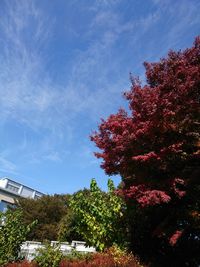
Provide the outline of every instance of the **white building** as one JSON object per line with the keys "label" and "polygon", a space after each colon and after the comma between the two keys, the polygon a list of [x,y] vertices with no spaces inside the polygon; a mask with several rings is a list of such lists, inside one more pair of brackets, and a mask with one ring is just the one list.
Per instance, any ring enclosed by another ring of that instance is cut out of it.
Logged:
{"label": "white building", "polygon": [[0,211],[4,211],[6,210],[8,206],[12,205],[15,203],[15,199],[21,197],[26,198],[30,198],[35,199],[39,198],[44,195],[44,194],[36,190],[24,185],[14,181],[9,178],[5,177],[4,178],[0,178]]}
{"label": "white building", "polygon": [[[55,249],[59,249],[62,253],[63,255],[67,255],[70,254],[74,250],[78,252],[83,254],[88,253],[95,253],[96,251],[95,247],[90,247],[86,246],[86,242],[80,241],[72,241],[71,245],[67,242],[61,242],[61,243],[57,241],[51,241],[51,246],[55,248]],[[45,246],[40,242],[31,241],[27,241],[22,243],[19,256],[24,257],[29,261],[33,260],[39,253],[38,249],[45,248]]]}

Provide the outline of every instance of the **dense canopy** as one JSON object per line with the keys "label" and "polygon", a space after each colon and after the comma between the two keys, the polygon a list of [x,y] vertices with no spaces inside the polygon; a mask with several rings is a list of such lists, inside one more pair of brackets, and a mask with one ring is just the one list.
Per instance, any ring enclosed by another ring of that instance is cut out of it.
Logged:
{"label": "dense canopy", "polygon": [[[103,120],[99,127],[99,131],[94,133],[92,139],[103,152],[96,153],[97,157],[103,158],[102,166],[105,170],[107,174],[121,174],[126,186],[131,184],[131,197],[135,197],[142,205],[160,204],[162,202],[169,202],[172,197],[182,198],[185,194],[185,185],[195,181],[200,170],[192,167],[196,164],[199,157],[199,102],[200,94],[199,90],[200,86],[200,38],[197,38],[193,47],[182,52],[169,52],[168,57],[157,63],[145,63],[147,80],[148,84],[143,87],[138,79],[132,78],[132,89],[125,96],[129,102],[131,114],[121,109],[117,114],[110,116],[107,120]],[[178,189],[180,185],[182,189]]]}

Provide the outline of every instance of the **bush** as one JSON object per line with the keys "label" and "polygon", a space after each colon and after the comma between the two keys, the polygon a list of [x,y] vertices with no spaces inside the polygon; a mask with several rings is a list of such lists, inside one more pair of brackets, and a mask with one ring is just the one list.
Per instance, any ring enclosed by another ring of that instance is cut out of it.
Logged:
{"label": "bush", "polygon": [[139,262],[139,260],[130,253],[126,253],[128,252],[122,250],[117,247],[112,247],[103,253],[96,253],[90,256],[90,257],[86,256],[84,260],[84,258],[80,259],[73,259],[69,260],[66,259],[62,261],[61,262],[59,267],[110,267],[142,267],[142,266]]}
{"label": "bush", "polygon": [[10,263],[5,267],[142,267],[138,259],[131,253],[122,250],[117,247],[112,247],[104,252],[105,253],[83,254],[73,251],[71,254],[64,258],[60,254],[58,248],[53,248],[48,245],[44,249],[40,250],[40,254],[37,258],[35,263],[30,263],[26,261],[15,263]]}
{"label": "bush", "polygon": [[74,249],[73,249],[70,254],[69,254],[65,256],[65,260],[70,261],[82,261],[84,260],[89,261],[92,257],[92,253],[83,253],[79,252]]}
{"label": "bush", "polygon": [[63,258],[64,257],[62,253],[59,249],[59,246],[53,247],[49,244],[46,244],[45,247],[38,250],[39,254],[39,255],[35,257],[35,262],[37,263],[39,267],[59,267],[59,264]]}
{"label": "bush", "polygon": [[14,211],[9,210],[5,213],[0,213],[0,220],[1,224],[0,229],[0,266],[2,266],[7,263],[12,261],[16,261],[18,258],[20,247],[20,246],[24,240],[25,241],[28,234],[31,230],[32,228],[35,224],[35,222],[31,224],[25,226],[22,222],[22,214],[20,210]]}

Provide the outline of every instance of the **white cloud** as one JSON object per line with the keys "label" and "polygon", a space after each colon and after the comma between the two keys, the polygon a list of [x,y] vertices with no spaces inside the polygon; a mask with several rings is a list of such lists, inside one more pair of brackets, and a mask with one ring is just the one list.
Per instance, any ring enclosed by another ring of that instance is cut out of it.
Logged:
{"label": "white cloud", "polygon": [[[150,26],[150,22],[155,20],[155,16],[151,15],[146,18],[142,18],[138,23],[133,20],[127,21],[124,25],[121,16],[111,8],[120,1],[96,1],[94,6],[99,6],[108,7],[105,9],[97,9],[95,17],[91,20],[90,31],[91,37],[96,31],[99,26],[103,27],[102,32],[88,46],[86,50],[82,50],[77,54],[72,67],[70,79],[64,85],[60,86],[54,83],[46,69],[44,59],[39,51],[40,47],[51,41],[50,36],[53,27],[47,15],[34,5],[35,1],[14,1],[8,0],[6,3],[6,12],[2,18],[0,27],[5,34],[4,53],[2,57],[0,68],[0,102],[1,110],[0,117],[6,117],[13,118],[21,123],[26,124],[31,128],[37,131],[38,127],[52,131],[52,125],[61,130],[66,122],[70,122],[74,117],[82,112],[89,115],[91,119],[104,115],[105,111],[110,112],[115,105],[118,98],[120,103],[120,93],[128,82],[124,82],[129,73],[119,73],[120,58],[114,58],[112,54],[113,49],[121,34],[125,32],[132,33],[137,26],[144,28]],[[111,77],[118,76],[114,81]],[[111,102],[111,98],[115,101]]]}
{"label": "white cloud", "polygon": [[[87,46],[82,48],[77,52],[70,69],[66,69],[67,80],[61,84],[56,83],[51,77],[47,70],[46,62],[40,49],[45,50],[45,46],[52,41],[55,29],[54,24],[54,19],[50,18],[44,11],[36,5],[36,1],[8,0],[5,3],[5,13],[1,12],[0,29],[2,33],[0,62],[0,118],[5,121],[12,119],[41,135],[39,141],[37,140],[37,146],[32,145],[27,137],[22,137],[21,148],[26,151],[24,156],[33,162],[45,160],[58,161],[67,155],[63,152],[74,138],[76,131],[80,131],[75,124],[79,115],[85,115],[90,122],[99,121],[99,117],[103,117],[116,110],[122,104],[120,93],[129,87],[128,74],[127,68],[122,71],[122,64],[126,53],[125,49],[129,46],[131,49],[140,45],[145,34],[160,23],[163,14],[169,12],[174,25],[166,35],[162,49],[157,49],[156,54],[165,53],[169,46],[177,40],[177,36],[181,37],[185,30],[183,29],[189,24],[194,23],[200,18],[193,19],[196,9],[194,2],[183,1],[178,10],[173,10],[172,2],[154,0],[157,8],[151,13],[140,16],[137,20],[133,17],[124,18],[122,14],[115,8],[121,2],[117,0],[96,0],[90,7],[94,11],[85,35],[88,41]],[[151,48],[156,44],[149,38],[147,54],[155,58]],[[126,45],[117,50],[116,46],[124,36],[126,35]],[[87,149],[82,147],[82,155],[87,159]],[[71,33],[76,31],[71,24]],[[63,142],[67,145],[61,149]],[[135,69],[139,68],[136,62]],[[77,6],[80,1],[76,1]],[[142,67],[142,62],[138,63]],[[64,77],[65,73],[60,76]]]}
{"label": "white cloud", "polygon": [[[41,112],[46,111],[52,103],[53,94],[50,83],[49,85],[48,77],[43,68],[43,63],[39,53],[39,46],[47,40],[46,30],[41,31],[44,23],[43,14],[37,9],[35,7],[32,1],[18,1],[6,1],[6,12],[2,17],[0,25],[0,28],[4,34],[4,41],[2,50],[0,70],[0,94],[1,116],[9,116],[9,118],[13,117],[17,120],[24,122],[33,126]],[[29,32],[32,29],[30,24],[35,25],[33,35]]]}

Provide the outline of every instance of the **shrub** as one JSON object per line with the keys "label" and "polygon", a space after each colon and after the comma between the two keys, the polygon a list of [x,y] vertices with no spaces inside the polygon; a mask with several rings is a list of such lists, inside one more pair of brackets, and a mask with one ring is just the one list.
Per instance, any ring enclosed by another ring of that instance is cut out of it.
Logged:
{"label": "shrub", "polygon": [[79,259],[74,259],[69,260],[66,259],[62,261],[61,262],[59,267],[110,267],[142,267],[142,266],[139,262],[139,260],[130,253],[126,253],[128,252],[122,250],[117,247],[112,247],[103,253],[96,253],[94,254],[89,257],[87,256],[84,260],[84,258],[77,260]]}
{"label": "shrub", "polygon": [[0,213],[0,221],[2,224],[0,227],[0,266],[2,266],[7,263],[18,259],[18,255],[20,250],[20,246],[22,242],[26,240],[27,235],[31,230],[35,223],[35,222],[31,224],[25,226],[22,222],[22,214],[20,210],[14,211],[9,210],[5,213]]}
{"label": "shrub", "polygon": [[68,261],[80,261],[84,260],[89,261],[92,257],[92,253],[83,253],[79,252],[74,249],[73,249],[70,254],[66,255],[65,258]]}
{"label": "shrub", "polygon": [[63,254],[62,253],[59,249],[59,246],[53,247],[50,244],[46,244],[45,247],[38,250],[39,254],[39,255],[35,257],[35,261],[38,265],[40,267],[58,267],[59,265],[59,264],[63,258]]}
{"label": "shrub", "polygon": [[48,245],[46,245],[45,249],[40,250],[40,254],[39,259],[37,256],[37,263],[35,262],[30,263],[26,261],[15,263],[10,263],[5,267],[142,267],[138,259],[131,253],[129,253],[114,246],[102,253],[88,254],[82,254],[78,252],[74,251],[71,254],[64,258],[60,256],[58,248],[53,248]]}
{"label": "shrub", "polygon": [[125,267],[136,267],[141,266],[138,258],[132,255],[134,254],[130,253],[129,253],[125,250],[123,250],[116,246],[113,246],[107,250],[107,255],[114,259],[115,265]]}

